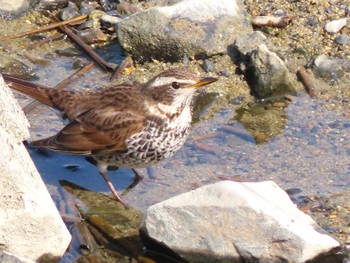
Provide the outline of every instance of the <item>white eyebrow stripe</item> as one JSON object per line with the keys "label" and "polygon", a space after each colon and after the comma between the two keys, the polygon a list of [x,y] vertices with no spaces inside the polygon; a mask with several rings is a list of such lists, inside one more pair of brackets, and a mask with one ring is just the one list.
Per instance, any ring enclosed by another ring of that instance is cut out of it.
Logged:
{"label": "white eyebrow stripe", "polygon": [[196,82],[196,81],[188,79],[184,80],[175,78],[176,77],[157,77],[151,84],[150,86],[153,87],[157,86],[161,86],[172,83],[173,82],[183,83],[190,84],[195,84]]}

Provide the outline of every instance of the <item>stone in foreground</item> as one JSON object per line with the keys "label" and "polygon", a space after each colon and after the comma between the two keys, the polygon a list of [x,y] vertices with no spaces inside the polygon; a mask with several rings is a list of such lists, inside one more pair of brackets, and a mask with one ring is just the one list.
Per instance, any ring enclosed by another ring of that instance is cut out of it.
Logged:
{"label": "stone in foreground", "polygon": [[0,226],[0,240],[1,248],[20,257],[25,257],[34,261],[47,252],[55,256],[61,256],[65,251],[70,243],[71,237],[62,220],[47,190],[22,142],[25,138],[29,137],[28,127],[28,123],[24,115],[9,89],[0,76],[0,143],[1,147],[0,156]]}
{"label": "stone in foreground", "polygon": [[305,262],[313,259],[323,254],[328,254],[339,247],[339,243],[327,234],[323,233],[313,219],[296,208],[286,193],[273,182],[269,181],[258,183],[238,183],[230,181],[224,181],[211,185],[205,186],[196,190],[186,193],[150,207],[145,214],[141,229],[151,238],[163,243],[190,262],[258,262]]}

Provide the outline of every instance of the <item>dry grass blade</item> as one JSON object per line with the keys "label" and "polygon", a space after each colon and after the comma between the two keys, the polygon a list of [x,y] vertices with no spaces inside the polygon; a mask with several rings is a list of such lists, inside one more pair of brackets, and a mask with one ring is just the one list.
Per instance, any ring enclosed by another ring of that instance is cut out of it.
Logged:
{"label": "dry grass blade", "polygon": [[58,40],[65,37],[64,36],[63,34],[59,34],[51,37],[48,37],[38,42],[30,44],[26,49],[28,51],[32,50],[38,47],[40,47],[45,44],[51,42],[56,41],[54,40]]}
{"label": "dry grass blade", "polygon": [[17,34],[12,35],[3,37],[0,37],[0,41],[1,41],[18,38],[21,37],[38,33],[46,31],[57,28],[61,26],[66,25],[71,23],[75,23],[83,20],[87,18],[89,16],[85,15],[81,15],[83,16],[76,17],[72,19],[60,22],[56,22],[53,24],[29,31],[24,32]]}

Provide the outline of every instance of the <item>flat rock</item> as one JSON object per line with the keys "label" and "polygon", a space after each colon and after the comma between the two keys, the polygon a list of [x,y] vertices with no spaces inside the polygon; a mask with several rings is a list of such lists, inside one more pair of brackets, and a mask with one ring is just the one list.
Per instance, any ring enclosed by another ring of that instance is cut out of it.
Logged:
{"label": "flat rock", "polygon": [[269,181],[258,183],[240,183],[229,181],[224,181],[211,185],[205,186],[162,202],[150,207],[145,213],[142,225],[142,232],[152,239],[164,244],[190,262],[304,262],[316,258],[320,259],[320,255],[333,252],[339,246],[338,242],[321,230],[311,217],[298,210],[286,193],[273,182]]}
{"label": "flat rock", "polygon": [[246,18],[247,16],[241,0],[182,0],[170,6],[156,7],[145,10],[132,15],[120,22],[117,26],[118,39],[125,50],[133,55],[135,59],[146,60],[155,59],[159,59],[167,61],[179,61],[185,58],[203,58],[227,52],[227,46],[232,43],[237,36],[244,33],[252,32],[252,29]]}
{"label": "flat rock", "polygon": [[0,240],[1,248],[20,257],[24,257],[34,261],[47,252],[55,256],[62,256],[70,243],[71,237],[62,220],[47,190],[28,153],[22,143],[22,140],[29,137],[28,127],[28,123],[17,102],[0,76],[0,143],[1,147],[0,156],[0,193]]}

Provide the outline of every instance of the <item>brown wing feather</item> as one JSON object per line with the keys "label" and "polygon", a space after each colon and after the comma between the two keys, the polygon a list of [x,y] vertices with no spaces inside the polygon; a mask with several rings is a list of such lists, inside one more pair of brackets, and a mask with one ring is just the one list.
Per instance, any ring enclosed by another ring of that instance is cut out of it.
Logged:
{"label": "brown wing feather", "polygon": [[47,139],[32,142],[32,145],[36,147],[42,147],[57,151],[74,154],[87,155],[93,153],[97,153],[118,151],[122,151],[126,150],[126,146],[125,142],[126,138],[137,132],[139,132],[144,128],[145,118],[143,115],[139,115],[126,111],[121,111],[113,110],[109,107],[90,110],[80,115],[73,121],[63,128],[58,134]]}

